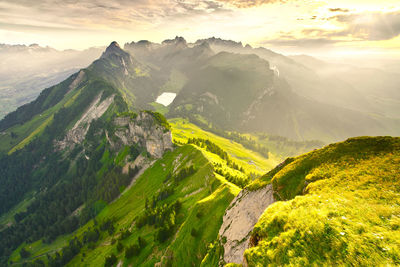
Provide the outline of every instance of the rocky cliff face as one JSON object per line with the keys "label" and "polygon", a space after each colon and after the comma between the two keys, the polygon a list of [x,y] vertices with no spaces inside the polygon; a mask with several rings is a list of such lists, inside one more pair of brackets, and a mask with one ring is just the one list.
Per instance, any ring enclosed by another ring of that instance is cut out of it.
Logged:
{"label": "rocky cliff face", "polygon": [[141,112],[134,118],[129,116],[123,117],[118,117],[114,119],[114,123],[117,128],[114,134],[118,139],[117,141],[113,141],[109,138],[110,145],[116,149],[120,146],[137,144],[137,145],[146,149],[152,157],[159,158],[162,156],[165,151],[173,149],[172,138],[171,132],[158,122],[152,114],[147,112]]}
{"label": "rocky cliff face", "polygon": [[59,141],[55,141],[54,145],[57,150],[62,150],[69,147],[70,148],[74,147],[77,144],[81,144],[85,138],[86,135],[89,129],[90,125],[92,121],[101,117],[112,103],[114,99],[115,95],[112,95],[100,102],[102,94],[98,94],[87,109],[81,117],[75,124],[72,129],[69,130],[63,140]]}
{"label": "rocky cliff face", "polygon": [[[146,150],[153,158],[161,158],[165,151],[173,149],[172,138],[171,132],[164,123],[158,121],[157,116],[150,112],[143,111],[136,114],[130,113],[125,116],[115,117],[110,123],[112,124],[108,131],[100,128],[96,135],[100,136],[104,134],[113,151],[118,151],[126,145],[136,145],[141,151]],[[85,140],[86,135],[93,120],[100,118],[107,110],[114,100],[115,95],[112,95],[101,102],[101,93],[93,101],[81,117],[67,133],[63,139],[54,142],[55,150],[73,149],[75,145],[80,144]]]}
{"label": "rocky cliff face", "polygon": [[224,247],[224,261],[227,263],[235,263],[239,264],[244,263],[243,253],[249,246],[249,239],[254,226],[266,208],[276,201],[273,196],[273,190],[271,185],[268,185],[256,191],[250,191],[245,189],[241,191],[231,203],[223,218],[223,223],[220,229],[219,234]]}

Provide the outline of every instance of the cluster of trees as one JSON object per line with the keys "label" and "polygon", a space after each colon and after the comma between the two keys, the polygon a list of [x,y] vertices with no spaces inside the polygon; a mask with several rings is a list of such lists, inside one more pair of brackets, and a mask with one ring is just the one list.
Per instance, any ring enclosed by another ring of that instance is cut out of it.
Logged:
{"label": "cluster of trees", "polygon": [[136,220],[136,224],[138,228],[140,228],[147,224],[148,225],[153,225],[157,228],[164,226],[166,224],[174,224],[175,215],[179,210],[181,208],[181,204],[179,200],[175,202],[170,204],[165,204],[161,206],[149,207],[145,209],[144,213]]}
{"label": "cluster of trees", "polygon": [[208,151],[219,156],[221,159],[225,160],[228,166],[234,169],[244,173],[244,169],[231,159],[227,152],[224,151],[224,150],[214,143],[207,139],[197,138],[189,138],[187,142],[189,144],[194,144],[200,147],[204,148]]}
{"label": "cluster of trees", "polygon": [[[95,228],[90,228],[84,232],[81,239],[79,239],[75,236],[74,238],[69,241],[69,244],[62,248],[61,251],[57,251],[53,256],[47,254],[48,266],[54,267],[66,265],[70,261],[78,254],[85,245],[89,248],[93,248],[95,243],[98,241],[103,232],[107,231],[110,235],[114,233],[115,228],[112,219],[108,219],[99,224],[94,220]],[[32,262],[28,262],[24,263],[24,266],[46,266],[44,262],[40,259],[36,259],[36,260]],[[30,252],[25,249],[27,248],[22,248],[20,251],[21,258],[27,258],[30,256]]]}
{"label": "cluster of trees", "polygon": [[182,206],[181,202],[178,200],[168,205],[168,203],[158,207],[150,207],[145,210],[144,214],[137,218],[136,223],[137,227],[140,228],[147,224],[148,225],[152,225],[159,229],[156,234],[155,239],[162,243],[168,239],[174,232],[176,223],[176,216]]}
{"label": "cluster of trees", "polygon": [[220,158],[224,160],[228,160],[229,159],[229,155],[221,148],[209,140],[208,139],[196,138],[189,138],[187,142],[189,144],[194,144],[200,147],[204,148],[208,151],[219,156]]}
{"label": "cluster of trees", "polygon": [[129,259],[130,258],[134,256],[135,256],[139,255],[141,251],[147,244],[147,243],[144,238],[143,238],[139,236],[137,242],[130,246],[125,249],[125,258]]}
{"label": "cluster of trees", "polygon": [[223,132],[224,137],[225,137],[238,143],[242,144],[244,147],[257,152],[261,154],[264,157],[268,159],[269,155],[269,149],[261,144],[257,144],[256,141],[246,136],[236,132]]}
{"label": "cluster of trees", "polygon": [[[22,149],[10,155],[3,155],[0,159],[0,182],[2,186],[0,189],[0,201],[2,205],[0,208],[0,214],[7,211],[11,207],[21,200],[25,194],[33,189],[37,185],[48,188],[57,182],[65,173],[65,169],[58,173],[59,168],[46,173],[39,173],[39,160],[53,166],[60,164],[67,165],[68,161],[64,162],[60,160],[56,165],[54,162],[59,160],[59,155],[53,151],[53,140],[61,138],[64,134],[67,126],[79,116],[82,111],[90,104],[97,88],[90,88],[82,92],[79,98],[70,107],[62,107],[59,111],[55,113],[53,120],[39,137],[33,140],[26,146]],[[62,93],[64,89],[53,88],[44,91],[35,102],[25,105],[36,112],[26,112],[27,120],[44,105],[47,108],[58,102],[65,92]],[[14,112],[9,115],[14,116],[13,114],[25,114],[25,112]],[[8,125],[5,118],[0,123]],[[98,86],[96,83],[91,86]],[[61,92],[60,97],[56,96]],[[14,115],[18,117],[23,115]],[[25,118],[22,122],[26,122]]]}
{"label": "cluster of trees", "polygon": [[[197,125],[201,128],[205,130],[213,133],[220,136],[231,140],[241,144],[245,147],[254,151],[258,152],[266,158],[268,158],[270,150],[273,150],[274,148],[268,145],[257,144],[256,141],[244,135],[237,132],[229,132],[225,131],[220,128],[216,127],[215,124],[210,124],[205,123],[197,118],[193,114],[189,114],[185,117],[191,122]],[[321,147],[325,144],[321,141],[317,140],[295,141],[286,137],[275,135],[270,135],[263,133],[258,133],[259,139],[267,139],[271,142],[273,146],[278,146],[274,149],[287,148],[290,147],[297,150],[303,148],[305,152],[315,148]]]}
{"label": "cluster of trees", "polygon": [[60,266],[64,266],[65,265],[75,256],[79,253],[84,244],[84,243],[75,238],[76,239],[71,240],[68,245],[62,248],[61,253],[57,252],[56,252],[54,256],[48,256],[48,265],[52,267]]}
{"label": "cluster of trees", "polygon": [[209,126],[209,125],[201,121],[196,118],[190,117],[189,120],[205,130],[213,133],[236,142],[242,144],[244,147],[257,152],[264,156],[264,157],[268,159],[269,155],[269,149],[261,144],[257,144],[255,141],[250,138],[246,137],[246,136],[236,132],[228,132],[216,127],[213,125]]}
{"label": "cluster of trees", "polygon": [[119,166],[117,166],[105,174],[101,180],[96,186],[94,190],[96,195],[95,199],[100,199],[108,203],[117,197],[121,193],[119,188],[128,186],[131,180],[132,176],[122,173],[122,168]]}
{"label": "cluster of trees", "polygon": [[[155,207],[157,202],[163,200],[167,198],[174,193],[174,186],[178,184],[181,181],[190,176],[194,174],[198,170],[193,166],[195,165],[189,165],[191,166],[181,168],[175,175],[172,175],[172,172],[168,173],[164,181],[164,183],[166,183],[170,180],[172,179],[174,183],[169,185],[170,186],[162,187],[155,197],[154,195],[152,200],[151,207]],[[149,202],[147,198],[146,197],[145,206],[146,210],[148,208],[148,204]]]}
{"label": "cluster of trees", "polygon": [[103,266],[108,267],[114,266],[117,262],[118,261],[117,257],[113,254],[112,254],[108,256],[107,256],[105,260],[105,265]]}
{"label": "cluster of trees", "polygon": [[155,239],[162,243],[166,241],[174,232],[176,224],[176,216],[180,209],[182,204],[181,205],[180,199],[170,204],[156,205],[160,202],[166,199],[174,193],[174,188],[179,182],[193,174],[197,171],[193,165],[189,165],[191,166],[181,168],[175,175],[170,174],[172,173],[167,174],[166,178],[163,183],[173,179],[173,183],[160,189],[160,190],[157,194],[153,196],[151,202],[147,197],[145,200],[145,209],[144,213],[136,219],[136,225],[139,229],[145,225],[149,225],[153,226],[158,229],[158,230],[155,236]]}
{"label": "cluster of trees", "polygon": [[80,240],[76,237],[70,241],[68,245],[62,248],[61,253],[56,252],[54,256],[48,255],[49,266],[62,266],[66,264],[74,258],[81,250],[85,245],[92,249],[94,246],[93,244],[97,242],[102,234],[102,232],[108,232],[109,234],[113,234],[115,229],[112,219],[108,219],[99,224],[96,220],[94,221],[95,227],[89,229],[84,232]]}
{"label": "cluster of trees", "polygon": [[[156,207],[155,206],[157,202],[157,201],[161,201],[168,198],[168,197],[174,193],[174,187],[172,186],[168,186],[166,187],[161,189],[159,193],[157,195],[153,200],[152,203],[152,207]],[[147,197],[146,200],[147,202]]]}
{"label": "cluster of trees", "polygon": [[214,168],[215,172],[225,177],[228,181],[237,185],[242,188],[249,184],[250,180],[248,177],[243,177],[237,176],[229,172],[225,172],[222,168]]}
{"label": "cluster of trees", "polygon": [[[82,155],[76,161],[75,167],[69,172],[71,158],[64,159],[56,153],[49,155],[47,160],[41,165],[37,167],[37,180],[30,180],[40,184],[39,191],[26,211],[15,214],[15,224],[0,232],[0,253],[2,257],[2,262],[6,261],[11,252],[24,241],[31,242],[43,238],[44,242],[50,242],[60,235],[72,232],[97,214],[101,210],[97,204],[99,200],[110,202],[120,194],[120,188],[129,184],[131,176],[122,174],[121,167],[110,165],[99,180],[97,173],[103,166],[100,160],[105,150],[104,145],[86,152],[89,156],[89,161]],[[21,179],[15,179],[13,188],[21,190],[21,195],[26,190],[23,186],[23,180],[20,187],[15,187]],[[81,212],[80,217],[71,215],[75,210],[85,204],[85,208]],[[0,161],[0,165],[8,163],[15,157],[10,157],[4,161]],[[24,185],[29,186],[29,178]],[[15,176],[8,175],[9,180]],[[139,170],[134,168],[133,173]],[[31,174],[35,179],[35,173]],[[15,174],[19,173],[15,169]]]}
{"label": "cluster of trees", "polygon": [[186,178],[192,175],[197,171],[194,166],[195,165],[190,165],[190,166],[182,168],[178,173],[173,176],[175,183],[177,183]]}
{"label": "cluster of trees", "polygon": [[[0,238],[2,241],[0,244],[0,255],[2,255],[1,263],[6,261],[9,254],[24,241],[30,242],[44,237],[44,241],[52,240],[58,235],[75,230],[79,224],[79,220],[74,216],[68,216],[82,203],[79,194],[79,184],[70,182],[60,183],[56,186],[52,186],[59,178],[65,176],[69,165],[67,161],[60,162],[58,156],[56,155],[48,159],[46,166],[40,169],[42,177],[37,177],[33,174],[26,182],[28,189],[35,182],[41,182],[42,187],[38,188],[39,193],[36,194],[35,198],[28,207],[26,211],[18,213],[14,216],[15,222],[14,224],[0,232]],[[23,195],[23,187],[18,188],[14,187],[20,193]],[[17,181],[14,185],[18,185]]]}
{"label": "cluster of trees", "polygon": [[[99,134],[99,129],[110,127],[110,120],[101,119],[93,121],[89,129],[87,137],[82,146],[77,146],[68,154],[54,151],[54,140],[61,140],[65,135],[68,126],[75,121],[99,93],[103,92],[103,99],[116,92],[110,85],[101,80],[94,79],[88,82],[78,98],[74,99],[71,105],[60,108],[55,114],[51,122],[44,131],[23,148],[9,155],[0,155],[0,195],[0,215],[8,211],[25,197],[28,192],[36,192],[26,210],[15,215],[15,222],[9,227],[5,227],[0,233],[0,265],[5,265],[10,254],[15,249],[23,242],[33,242],[42,238],[46,242],[51,242],[59,235],[72,232],[99,212],[99,199],[105,203],[109,202],[119,195],[120,188],[129,184],[129,175],[122,175],[120,168],[109,163],[107,170],[102,170],[102,176],[97,175],[104,164],[101,160],[106,148],[102,145],[104,132]],[[63,98],[71,81],[67,81],[49,89],[44,90],[37,100],[20,108],[17,112],[12,113],[5,119],[0,122],[0,128],[4,130],[13,125],[26,122],[34,116],[55,105]],[[127,108],[121,96],[117,95],[113,104],[113,110],[121,111]],[[129,152],[136,157],[140,152],[133,149]],[[81,206],[85,207],[82,211],[80,216],[75,212]],[[58,263],[66,261],[63,259],[56,259]],[[131,174],[139,170],[132,169]]]}

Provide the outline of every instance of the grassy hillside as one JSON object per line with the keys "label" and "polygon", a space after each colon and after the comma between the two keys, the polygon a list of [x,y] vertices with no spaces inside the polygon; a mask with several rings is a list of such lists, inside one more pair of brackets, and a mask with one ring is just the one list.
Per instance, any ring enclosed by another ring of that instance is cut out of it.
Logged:
{"label": "grassy hillside", "polygon": [[361,137],[348,140],[344,142],[330,145],[324,148],[287,161],[281,166],[261,179],[262,183],[253,183],[252,188],[272,182],[277,198],[289,201],[279,201],[267,208],[254,228],[251,239],[252,247],[245,251],[245,256],[250,266],[281,265],[354,265],[359,266],[400,265],[400,180],[398,176],[400,172],[400,138],[382,137]]}
{"label": "grassy hillside", "polygon": [[[79,253],[67,264],[71,266],[81,265],[100,266],[104,265],[106,257],[113,254],[126,266],[132,264],[136,266],[152,266],[157,262],[168,262],[176,266],[197,266],[206,254],[208,244],[215,240],[226,208],[240,189],[222,178],[214,174],[212,166],[199,150],[190,145],[186,145],[166,154],[162,159],[156,162],[140,176],[132,187],[128,189],[116,200],[105,207],[95,219],[96,224],[92,221],[80,228],[72,235],[68,235],[58,239],[53,244],[46,244],[39,242],[23,246],[32,253],[26,262],[39,256],[40,260],[47,262],[47,253],[54,257],[56,251],[76,238],[84,244]],[[174,225],[172,234],[163,242],[156,237],[161,227],[147,224],[143,226],[138,225],[139,218],[146,213],[146,201],[152,202],[153,196],[156,200],[155,208],[164,207],[172,204],[179,200],[182,206],[174,216]],[[137,255],[127,258],[125,256],[126,249],[137,243],[139,236],[144,239],[146,244]],[[178,173],[189,166],[194,166],[196,172],[177,182],[172,178],[168,178],[169,173]],[[94,229],[99,229],[100,234],[96,241],[85,243],[85,235]],[[100,230],[102,222],[111,219],[114,229],[109,232]],[[19,250],[16,250],[11,258],[12,262],[21,262]],[[170,193],[160,199],[160,192],[165,192],[166,189],[171,189]],[[123,245],[121,250],[117,249],[119,243]]]}
{"label": "grassy hillside", "polygon": [[[239,143],[230,140],[204,130],[184,119],[175,118],[169,120],[172,127],[172,132],[174,141],[182,143],[186,143],[189,138],[199,138],[212,140],[216,144],[222,148],[237,161],[237,163],[241,166],[248,172],[254,172],[258,174],[261,174],[275,166],[282,159],[270,153],[268,159],[257,153],[244,147]],[[209,159],[211,160],[214,158],[210,155]]]}
{"label": "grassy hillside", "polygon": [[[62,247],[68,247],[72,240],[79,240],[82,244],[80,251],[68,264],[72,266],[83,264],[100,266],[104,264],[105,258],[113,254],[126,266],[130,265],[153,266],[156,262],[171,263],[175,266],[198,266],[209,251],[209,245],[216,240],[225,210],[231,201],[238,193],[240,189],[230,175],[247,179],[251,174],[253,178],[268,170],[280,160],[272,155],[267,159],[235,142],[208,132],[182,119],[172,119],[170,121],[174,142],[182,144],[186,143],[191,138],[209,140],[229,154],[229,159],[237,165],[228,164],[228,160],[214,151],[200,145],[193,144],[180,147],[173,152],[169,152],[160,160],[156,162],[137,179],[133,186],[123,192],[119,198],[105,207],[95,218],[96,223],[92,220],[72,234],[62,236],[50,243],[39,241],[29,244],[22,244],[9,259],[14,262],[27,262],[38,259],[53,265],[59,252],[59,263],[68,252]],[[156,201],[155,208],[166,207],[179,200],[183,206],[173,216],[174,225],[172,232],[165,241],[160,241],[158,237],[161,227],[147,224],[141,226],[140,219],[146,212],[146,202],[151,203],[154,197],[161,200]],[[138,244],[139,237],[144,239],[146,244],[138,253],[130,257],[125,256],[126,250]],[[176,182],[172,178],[182,170],[191,166],[195,167],[195,173]],[[111,218],[114,231],[100,230],[102,224]],[[101,160],[102,164],[107,167],[112,159],[105,150]],[[98,229],[99,234],[97,238],[90,242],[86,240],[88,233],[95,231],[94,229]],[[20,251],[24,248],[32,254],[26,259],[21,259]],[[126,162],[123,158],[125,154],[123,149],[119,154],[115,156],[115,161]],[[223,170],[222,176],[216,170]],[[47,253],[51,258],[48,262]]]}
{"label": "grassy hillside", "polygon": [[32,140],[37,135],[50,123],[53,118],[54,114],[78,96],[81,90],[73,90],[68,92],[68,87],[73,81],[76,75],[72,75],[71,77],[62,83],[48,89],[44,90],[36,100],[19,108],[18,110],[6,116],[0,123],[3,128],[0,134],[0,153],[14,152],[17,149],[21,148]]}

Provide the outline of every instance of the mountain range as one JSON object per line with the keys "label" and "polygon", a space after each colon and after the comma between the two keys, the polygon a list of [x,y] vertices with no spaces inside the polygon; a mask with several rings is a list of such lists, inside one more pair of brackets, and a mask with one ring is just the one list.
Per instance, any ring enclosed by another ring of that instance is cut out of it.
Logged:
{"label": "mountain range", "polygon": [[[0,240],[0,265],[52,266],[222,266],[309,265],[400,265],[399,207],[399,183],[396,176],[400,169],[400,142],[398,137],[355,137],[362,135],[399,135],[400,130],[397,104],[396,76],[384,71],[347,66],[347,71],[335,70],[332,64],[303,56],[287,57],[264,48],[256,48],[231,41],[211,38],[188,44],[182,36],[159,43],[144,41],[128,43],[123,48],[114,41],[89,65],[76,71],[61,82],[43,90],[36,99],[19,107],[0,120]],[[384,89],[376,91],[378,85],[355,78],[363,73],[380,73]],[[160,104],[159,98],[167,93],[173,96],[169,105]],[[33,46],[12,49],[43,49]],[[378,93],[382,101],[372,101]]]}

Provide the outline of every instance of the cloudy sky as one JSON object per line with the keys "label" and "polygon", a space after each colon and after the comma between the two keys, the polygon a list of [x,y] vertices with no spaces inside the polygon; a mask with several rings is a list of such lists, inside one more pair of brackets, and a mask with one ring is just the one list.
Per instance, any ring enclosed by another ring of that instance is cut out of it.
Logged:
{"label": "cloudy sky", "polygon": [[331,0],[327,1],[313,0],[114,0],[0,0],[0,43],[19,44],[27,44],[36,43],[62,49],[72,48],[83,49],[92,46],[103,46],[115,40],[121,43],[145,39],[157,42],[180,35],[190,41],[213,36],[240,41],[256,46],[262,46],[286,53],[328,54],[335,55],[363,55],[368,54],[389,57],[400,56],[400,11],[399,0]]}

